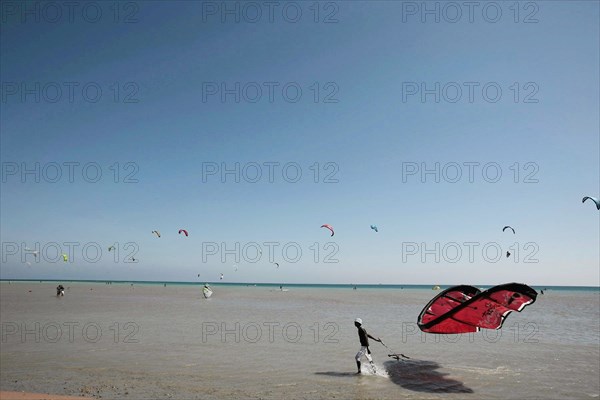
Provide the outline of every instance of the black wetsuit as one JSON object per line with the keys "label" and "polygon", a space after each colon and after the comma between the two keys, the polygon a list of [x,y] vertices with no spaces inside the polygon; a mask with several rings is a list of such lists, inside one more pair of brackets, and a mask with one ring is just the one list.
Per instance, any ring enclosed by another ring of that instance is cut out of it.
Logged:
{"label": "black wetsuit", "polygon": [[369,347],[368,335],[367,337],[367,331],[361,326],[359,327],[358,328],[358,333],[361,346]]}
{"label": "black wetsuit", "polygon": [[375,371],[375,367],[372,360],[371,353],[369,346],[368,335],[366,330],[361,326],[357,326],[358,332],[361,348],[356,355],[355,358],[359,375],[361,372],[361,359],[364,355],[370,363],[374,373]]}

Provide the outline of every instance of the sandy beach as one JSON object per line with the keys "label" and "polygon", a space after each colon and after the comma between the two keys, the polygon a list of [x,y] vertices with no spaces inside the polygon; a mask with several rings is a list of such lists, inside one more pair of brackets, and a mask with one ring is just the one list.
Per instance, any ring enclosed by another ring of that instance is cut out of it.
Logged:
{"label": "sandy beach", "polygon": [[[14,283],[1,285],[2,356],[0,360],[0,389],[15,392],[20,391],[111,399],[177,398],[181,399],[310,398],[394,399],[399,397],[416,399],[597,398],[600,391],[598,377],[600,359],[598,325],[600,304],[597,291],[549,291],[523,312],[510,314],[502,330],[466,335],[432,335],[420,333],[415,322],[420,308],[434,295],[431,290],[291,288],[289,293],[262,287],[215,286],[213,298],[205,300],[198,286],[116,285],[69,283],[65,297],[54,297],[54,283]],[[355,376],[354,356],[359,346],[357,333],[352,323],[357,316],[361,316],[368,331],[382,338],[392,350],[411,356],[411,360],[397,361],[387,357],[389,350],[376,343],[370,345],[378,372],[373,374],[363,366],[363,376]]]}

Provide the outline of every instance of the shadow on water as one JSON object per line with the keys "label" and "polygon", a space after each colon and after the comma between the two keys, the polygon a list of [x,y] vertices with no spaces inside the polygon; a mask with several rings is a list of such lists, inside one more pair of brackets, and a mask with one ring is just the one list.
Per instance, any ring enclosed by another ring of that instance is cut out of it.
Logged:
{"label": "shadow on water", "polygon": [[473,393],[472,389],[465,386],[462,382],[444,377],[448,374],[437,371],[441,366],[437,363],[432,361],[418,360],[411,359],[406,361],[386,361],[384,365],[391,381],[396,384],[406,389],[419,392],[440,393]]}
{"label": "shadow on water", "polygon": [[341,372],[330,371],[326,372],[318,372],[314,373],[317,375],[321,375],[339,377],[355,377],[357,374],[354,372]]}

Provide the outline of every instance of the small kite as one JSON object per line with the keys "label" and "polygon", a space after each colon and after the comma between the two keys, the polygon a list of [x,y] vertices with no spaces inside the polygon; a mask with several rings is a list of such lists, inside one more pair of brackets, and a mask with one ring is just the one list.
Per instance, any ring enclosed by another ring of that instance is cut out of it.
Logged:
{"label": "small kite", "polygon": [[68,262],[68,258],[67,254],[64,254],[63,252],[62,257],[64,262]]}
{"label": "small kite", "polygon": [[509,229],[513,231],[513,234],[515,234],[515,232],[514,228],[513,228],[510,226],[505,226],[502,231],[504,232],[506,229]]}
{"label": "small kite", "polygon": [[115,250],[116,249],[114,245],[111,245],[108,249],[109,253],[111,250]]}
{"label": "small kite", "polygon": [[39,251],[30,249],[26,247],[25,246],[25,251],[30,252],[37,258],[37,256],[39,253]]}
{"label": "small kite", "polygon": [[370,225],[370,228],[376,232],[378,232],[378,230],[377,226],[373,225]]}
{"label": "small kite", "polygon": [[595,204],[597,209],[600,210],[600,200],[596,198],[588,196],[587,196],[582,199],[582,203],[589,199],[593,201]]}
{"label": "small kite", "polygon": [[187,238],[189,236],[187,230],[183,229],[180,229],[178,233],[180,233],[178,234],[184,233]]}
{"label": "small kite", "polygon": [[156,230],[152,231],[153,235],[154,234],[159,238],[161,237],[160,232]]}
{"label": "small kite", "polygon": [[510,257],[511,253],[508,251],[507,250],[506,255],[507,258]]}
{"label": "small kite", "polygon": [[220,276],[220,280],[223,280],[224,276],[221,272]]}
{"label": "small kite", "polygon": [[329,236],[333,237],[334,235],[334,230],[332,226],[328,224],[324,224],[320,227],[322,228],[326,228],[330,230],[331,231],[331,235]]}
{"label": "small kite", "polygon": [[275,264],[278,269],[280,265],[278,265],[280,264],[275,262],[274,264],[274,266]]}

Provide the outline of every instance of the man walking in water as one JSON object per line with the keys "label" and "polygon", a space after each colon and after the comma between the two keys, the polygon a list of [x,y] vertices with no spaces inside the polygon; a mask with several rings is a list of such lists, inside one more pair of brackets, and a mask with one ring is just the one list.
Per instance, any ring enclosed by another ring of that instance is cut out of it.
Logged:
{"label": "man walking in water", "polygon": [[355,358],[358,370],[357,374],[361,374],[361,359],[364,355],[370,363],[374,373],[377,371],[373,363],[369,348],[369,344],[368,337],[378,342],[381,342],[381,340],[370,335],[367,332],[362,326],[362,318],[356,318],[354,323],[358,330],[358,333],[361,346],[360,349],[356,355]]}

